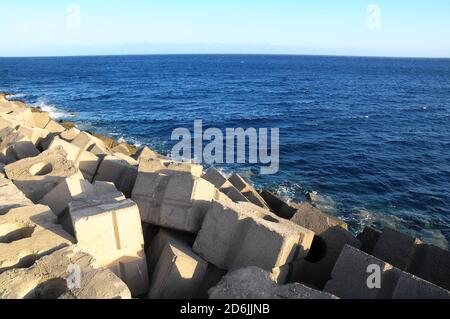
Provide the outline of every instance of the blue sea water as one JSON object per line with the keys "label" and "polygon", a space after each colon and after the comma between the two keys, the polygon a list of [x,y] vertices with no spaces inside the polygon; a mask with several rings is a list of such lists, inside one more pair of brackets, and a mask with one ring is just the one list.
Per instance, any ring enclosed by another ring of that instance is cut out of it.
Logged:
{"label": "blue sea water", "polygon": [[15,93],[16,97],[53,112],[54,116],[74,120],[80,127],[137,144],[146,144],[166,155],[174,143],[170,141],[172,130],[178,127],[193,128],[194,119],[202,119],[205,127],[232,128],[238,127],[281,128],[281,166],[278,175],[268,176],[259,175],[259,165],[226,165],[224,171],[238,170],[259,187],[268,188],[294,200],[302,200],[307,192],[316,191],[323,197],[322,208],[348,221],[353,231],[358,232],[368,225],[393,227],[445,248],[450,240],[450,60],[339,57],[220,55],[72,57],[62,58],[0,58],[0,91]]}

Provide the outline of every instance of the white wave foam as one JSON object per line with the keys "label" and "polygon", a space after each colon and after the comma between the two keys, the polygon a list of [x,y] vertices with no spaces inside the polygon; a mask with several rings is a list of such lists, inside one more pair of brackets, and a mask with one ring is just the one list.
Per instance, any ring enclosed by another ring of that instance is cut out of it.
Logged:
{"label": "white wave foam", "polygon": [[26,94],[19,93],[21,94],[15,94],[7,95],[7,98],[10,100],[20,99],[26,97]]}
{"label": "white wave foam", "polygon": [[64,118],[73,117],[73,115],[65,111],[58,108],[54,105],[49,103],[49,102],[42,98],[39,98],[37,102],[32,105],[34,107],[38,107],[42,110],[49,113],[52,118],[56,120],[62,119]]}

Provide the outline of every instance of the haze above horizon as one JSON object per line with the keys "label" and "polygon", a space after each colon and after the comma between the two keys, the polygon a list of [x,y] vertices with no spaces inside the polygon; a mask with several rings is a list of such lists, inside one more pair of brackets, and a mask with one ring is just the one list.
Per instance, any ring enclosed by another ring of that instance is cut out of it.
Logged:
{"label": "haze above horizon", "polygon": [[330,0],[311,1],[297,0],[276,0],[219,1],[195,0],[188,1],[174,0],[130,0],[126,2],[100,0],[94,1],[81,0],[72,2],[46,0],[38,1],[24,0],[19,3],[12,3],[5,0],[0,0],[0,11],[2,15],[0,22],[0,56],[52,56],[162,54],[277,54],[411,57],[450,57],[450,41],[446,40],[450,31],[450,1],[432,0],[425,2],[374,0],[354,0],[341,3]]}

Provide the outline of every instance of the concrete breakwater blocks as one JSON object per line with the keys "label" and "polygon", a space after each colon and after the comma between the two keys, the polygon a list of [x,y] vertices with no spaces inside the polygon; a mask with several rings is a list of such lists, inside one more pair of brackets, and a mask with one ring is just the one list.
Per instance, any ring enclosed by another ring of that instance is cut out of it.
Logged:
{"label": "concrete breakwater blocks", "polygon": [[229,179],[230,183],[244,195],[249,201],[258,206],[265,208],[269,208],[265,201],[264,200],[254,188],[248,183],[239,175],[235,173]]}
{"label": "concrete breakwater blocks", "polygon": [[193,253],[189,246],[180,243],[174,242],[167,242],[162,251],[153,273],[148,297],[151,299],[184,299],[195,298],[199,296],[201,292],[201,287],[207,271],[208,263]]}
{"label": "concrete breakwater blocks", "polygon": [[11,209],[5,214],[0,216],[0,273],[15,268],[21,268],[30,266],[35,260],[67,246],[72,245],[74,239],[64,231],[57,223],[57,218],[47,206],[40,205]]}
{"label": "concrete breakwater blocks", "polygon": [[314,233],[300,226],[280,218],[269,211],[249,203],[218,202],[214,201],[206,215],[200,231],[192,248],[198,255],[219,268],[227,270],[250,266],[257,266],[271,272],[273,268],[280,267],[297,259],[306,257],[312,244]]}
{"label": "concrete breakwater blocks", "polygon": [[109,268],[127,284],[134,296],[142,295],[148,291],[148,275],[141,222],[137,205],[130,200],[119,200],[103,197],[96,199],[85,198],[72,201],[69,205],[69,211],[78,245],[82,250],[92,255],[96,260],[96,266]]}
{"label": "concrete breakwater blocks", "polygon": [[67,159],[73,161],[76,167],[80,169],[83,175],[88,181],[92,182],[95,175],[100,162],[100,158],[93,154],[87,151],[85,151],[72,144],[65,141],[57,137],[55,137],[48,148],[50,150],[59,147],[59,146],[63,148],[67,154]]}
{"label": "concrete breakwater blocks", "polygon": [[224,176],[217,170],[213,168],[209,168],[203,176],[203,178],[212,184],[220,191],[229,197],[232,201],[236,202],[248,202],[249,200],[227,180],[225,176]]}
{"label": "concrete breakwater blocks", "polygon": [[0,274],[0,299],[131,299],[131,295],[127,286],[113,273],[106,269],[95,269],[93,257],[83,252],[77,246],[73,245],[72,246],[58,250],[53,253],[38,260],[30,268],[22,269],[15,269]]}
{"label": "concrete breakwater blocks", "polygon": [[297,211],[297,207],[294,206],[287,203],[273,193],[266,190],[263,190],[260,194],[261,196],[267,204],[272,211],[273,212],[280,217],[290,220],[295,214]]}
{"label": "concrete breakwater blocks", "polygon": [[13,181],[16,186],[31,200],[36,203],[45,195],[62,181],[67,178],[80,179],[84,179],[82,174],[72,161],[66,159],[67,154],[61,146],[56,148],[42,153],[36,157],[24,159],[8,165],[4,168],[7,178]]}
{"label": "concrete breakwater blocks", "polygon": [[209,292],[210,299],[339,299],[335,296],[328,293],[315,290],[298,283],[280,286],[273,279],[270,273],[258,267],[249,267],[236,270],[227,274],[217,286],[210,289]]}
{"label": "concrete breakwater blocks", "polygon": [[134,159],[138,161],[142,159],[158,159],[158,154],[156,153],[148,147],[146,146],[139,148],[133,156]]}
{"label": "concrete breakwater blocks", "polygon": [[6,164],[12,163],[18,160],[39,155],[39,152],[34,145],[26,136],[12,128],[6,127],[0,131],[0,161]]}
{"label": "concrete breakwater blocks", "polygon": [[74,127],[70,129],[63,132],[59,135],[61,139],[62,139],[68,142],[72,142],[81,132],[80,130]]}
{"label": "concrete breakwater blocks", "polygon": [[0,216],[12,209],[27,206],[32,206],[33,204],[11,181],[5,178],[0,169]]}
{"label": "concrete breakwater blocks", "polygon": [[125,194],[126,198],[130,198],[137,178],[138,172],[137,162],[130,164],[131,162],[118,155],[109,155],[104,158],[100,164],[97,173],[94,180],[97,181],[103,181],[110,182],[114,183],[118,190]]}
{"label": "concrete breakwater blocks", "polygon": [[217,193],[215,186],[201,178],[194,175],[201,175],[201,170],[196,165],[184,164],[178,165],[174,163],[156,160],[142,160],[139,166],[139,172],[132,195],[132,199],[138,204],[142,221],[148,223],[172,229],[179,230],[191,233],[196,233],[199,231],[205,215],[212,201]]}
{"label": "concrete breakwater blocks", "polygon": [[72,141],[72,144],[83,150],[88,151],[100,157],[103,157],[111,154],[111,153],[105,145],[104,142],[88,133],[84,132],[80,132]]}
{"label": "concrete breakwater blocks", "polygon": [[[346,246],[343,250],[332,272],[332,278],[326,285],[324,290],[345,299],[450,299],[450,292],[429,282],[401,270],[377,258],[367,254],[351,246]],[[380,270],[380,281],[378,287],[373,288],[368,283],[373,283],[370,276],[373,272],[368,272],[369,266],[372,271],[375,266]]]}
{"label": "concrete breakwater blocks", "polygon": [[36,146],[38,146],[40,142],[46,138],[47,138],[50,133],[50,132],[44,129],[22,125],[21,125],[17,127],[17,131],[24,135],[25,136]]}
{"label": "concrete breakwater blocks", "polygon": [[372,249],[368,252],[374,256],[398,268],[431,282],[450,291],[450,252],[444,250],[436,246],[424,244],[419,240],[408,235],[386,228],[376,239]]}
{"label": "concrete breakwater blocks", "polygon": [[314,231],[317,234],[321,234],[333,227],[340,227],[348,231],[348,225],[341,220],[323,212],[317,208],[308,203],[301,203],[297,208],[297,210],[294,215],[290,220],[295,223]]}

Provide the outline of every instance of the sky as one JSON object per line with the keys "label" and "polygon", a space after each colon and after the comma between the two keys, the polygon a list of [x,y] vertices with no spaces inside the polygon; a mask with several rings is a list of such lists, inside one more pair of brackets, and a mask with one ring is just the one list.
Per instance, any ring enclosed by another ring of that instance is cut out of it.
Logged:
{"label": "sky", "polygon": [[45,56],[135,54],[234,53],[376,56],[429,57],[450,57],[450,0],[368,0],[140,0],[75,0],[71,1],[57,0],[0,0],[0,37],[4,40],[0,44],[0,56]]}

